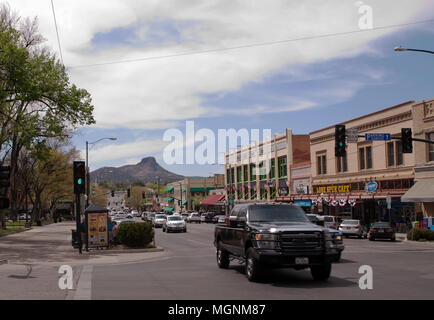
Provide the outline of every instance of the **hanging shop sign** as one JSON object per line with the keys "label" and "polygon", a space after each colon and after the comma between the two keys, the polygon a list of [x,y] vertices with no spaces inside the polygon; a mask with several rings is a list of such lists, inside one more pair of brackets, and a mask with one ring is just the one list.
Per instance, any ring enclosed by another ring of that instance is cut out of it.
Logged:
{"label": "hanging shop sign", "polygon": [[374,181],[370,181],[372,182],[368,182],[365,186],[365,191],[368,192],[372,193],[373,192],[377,190],[378,188],[378,183]]}

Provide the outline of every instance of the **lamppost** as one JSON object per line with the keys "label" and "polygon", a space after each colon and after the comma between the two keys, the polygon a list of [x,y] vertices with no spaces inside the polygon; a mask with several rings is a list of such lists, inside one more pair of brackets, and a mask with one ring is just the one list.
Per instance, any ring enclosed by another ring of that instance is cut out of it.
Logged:
{"label": "lamppost", "polygon": [[397,52],[408,51],[423,52],[424,53],[434,54],[434,51],[418,49],[414,49],[406,48],[399,46],[400,47],[395,47],[394,50],[395,51]]}
{"label": "lamppost", "polygon": [[114,137],[107,137],[98,140],[94,142],[90,143],[87,140],[86,143],[86,173],[87,171],[86,178],[87,187],[86,190],[86,209],[89,205],[90,189],[90,175],[88,163],[88,146],[91,145],[95,144],[105,139],[114,141],[118,139]]}

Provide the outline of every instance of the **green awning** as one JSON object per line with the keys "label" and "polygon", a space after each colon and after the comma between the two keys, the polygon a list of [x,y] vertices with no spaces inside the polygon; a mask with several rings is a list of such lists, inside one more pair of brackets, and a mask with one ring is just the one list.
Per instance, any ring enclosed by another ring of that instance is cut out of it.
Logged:
{"label": "green awning", "polygon": [[171,212],[174,211],[174,208],[172,207],[168,207],[163,211],[167,212]]}
{"label": "green awning", "polygon": [[182,189],[182,192],[185,193],[186,191],[186,189]]}
{"label": "green awning", "polygon": [[165,192],[170,192],[174,190],[174,187],[170,187],[166,189]]}
{"label": "green awning", "polygon": [[187,205],[188,204],[188,200],[186,200],[182,202],[182,205]]}
{"label": "green awning", "polygon": [[[205,188],[190,188],[190,192],[205,192]],[[207,191],[214,190],[216,189],[213,187],[207,187],[207,189],[206,187]]]}
{"label": "green awning", "polygon": [[170,197],[165,200],[168,202],[170,202],[174,200],[174,198],[172,197]]}

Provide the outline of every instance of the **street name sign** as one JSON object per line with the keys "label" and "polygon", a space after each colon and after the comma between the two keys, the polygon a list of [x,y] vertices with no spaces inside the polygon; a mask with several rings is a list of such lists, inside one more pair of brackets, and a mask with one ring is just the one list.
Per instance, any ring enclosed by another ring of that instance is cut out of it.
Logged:
{"label": "street name sign", "polygon": [[386,141],[391,140],[391,134],[389,133],[369,133],[365,134],[365,140],[368,141]]}
{"label": "street name sign", "polygon": [[358,141],[358,129],[347,129],[346,132],[347,138],[347,142],[350,143],[357,143]]}

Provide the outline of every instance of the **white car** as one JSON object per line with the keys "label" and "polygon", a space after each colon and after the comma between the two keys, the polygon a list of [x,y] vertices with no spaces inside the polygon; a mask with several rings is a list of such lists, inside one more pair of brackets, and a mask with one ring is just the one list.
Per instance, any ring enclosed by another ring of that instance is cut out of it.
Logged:
{"label": "white car", "polygon": [[167,218],[167,216],[163,214],[157,214],[156,216],[155,214],[154,224],[155,228],[162,227],[163,227],[165,222],[166,222]]}
{"label": "white car", "polygon": [[366,239],[366,236],[361,225],[360,220],[343,220],[338,229],[345,237],[352,236],[357,236],[360,240],[364,235]]}
{"label": "white car", "polygon": [[168,233],[172,231],[188,232],[187,231],[186,223],[183,219],[182,216],[178,215],[171,215],[173,216],[168,216],[166,221],[163,226],[163,232],[167,232]]}
{"label": "white car", "polygon": [[135,217],[140,217],[140,215],[138,211],[136,210],[132,210],[131,213],[132,216]]}
{"label": "white car", "polygon": [[205,221],[207,214],[206,213],[202,213],[200,217],[201,221],[201,222],[205,222]]}
{"label": "white car", "polygon": [[191,223],[195,222],[193,223],[199,223],[200,225],[201,221],[201,218],[199,214],[200,213],[194,212],[192,213],[190,213],[188,219],[187,217],[187,222]]}
{"label": "white car", "polygon": [[323,216],[324,222],[324,227],[328,228],[337,229],[337,217],[333,216]]}

